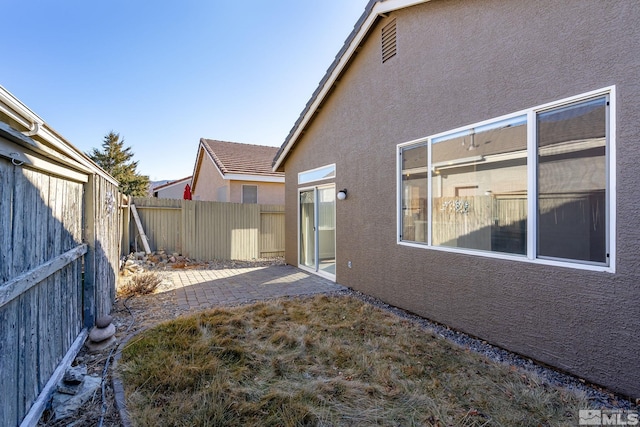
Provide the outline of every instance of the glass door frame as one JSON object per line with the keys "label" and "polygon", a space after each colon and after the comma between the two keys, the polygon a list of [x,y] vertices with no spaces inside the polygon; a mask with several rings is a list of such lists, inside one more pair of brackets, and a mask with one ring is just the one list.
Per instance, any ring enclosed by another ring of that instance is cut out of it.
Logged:
{"label": "glass door frame", "polygon": [[[320,241],[319,212],[319,190],[330,189],[335,197],[335,183],[329,183],[320,185],[303,187],[298,188],[297,207],[297,257],[298,267],[303,270],[313,273],[331,280],[335,282],[337,276],[320,268]],[[312,268],[301,263],[301,227],[302,223],[301,200],[301,193],[313,191],[314,217],[314,222],[313,226],[314,232],[314,260],[315,265]],[[336,251],[336,244],[335,240],[336,228],[334,224],[333,234],[334,255]],[[336,203],[334,198],[333,209],[334,223],[336,215]],[[334,258],[334,269],[337,264]]]}

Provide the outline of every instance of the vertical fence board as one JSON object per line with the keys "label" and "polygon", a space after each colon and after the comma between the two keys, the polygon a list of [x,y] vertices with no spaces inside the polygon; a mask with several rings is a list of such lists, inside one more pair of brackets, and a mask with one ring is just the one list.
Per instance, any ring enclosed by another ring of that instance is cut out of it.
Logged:
{"label": "vertical fence board", "polygon": [[13,256],[12,233],[13,228],[12,219],[13,199],[14,177],[14,166],[3,158],[0,158],[0,219],[1,223],[0,232],[0,248],[3,248],[0,252],[0,283],[3,283],[9,279],[11,274],[10,270],[13,263]]}
{"label": "vertical fence board", "polygon": [[96,279],[96,262],[95,249],[96,245],[95,218],[96,214],[95,177],[91,175],[85,189],[84,198],[85,212],[84,210],[85,222],[84,240],[88,247],[88,251],[85,258],[83,292],[84,296],[83,311],[84,326],[91,327],[95,319]]}
{"label": "vertical fence board", "polygon": [[24,217],[21,213],[25,210],[24,200],[20,195],[24,192],[25,180],[18,168],[14,168],[14,190],[12,219],[12,237],[11,245],[13,254],[12,258],[12,262],[9,268],[9,274],[11,278],[24,271],[24,252],[25,248],[24,223]]}
{"label": "vertical fence board", "polygon": [[[66,350],[63,346],[62,341],[63,328],[62,330],[62,319],[64,310],[63,301],[65,300],[61,289],[62,285],[60,272],[54,273],[54,287],[50,295],[51,306],[54,307],[51,319],[55,331],[52,337],[54,351],[56,355],[52,373],[55,368],[66,352]],[[65,251],[64,244],[65,229],[64,226],[64,211],[65,205],[64,196],[65,184],[63,180],[56,178],[56,194],[57,202],[55,206],[56,230],[55,257],[61,254]]]}
{"label": "vertical fence board", "polygon": [[0,346],[0,390],[2,390],[3,395],[0,401],[0,419],[8,425],[17,425],[20,419],[18,416],[19,401],[18,386],[18,382],[20,378],[19,363],[19,355],[16,349],[19,348],[19,328],[18,324],[19,300],[15,300],[0,309],[0,329],[1,333]]}
{"label": "vertical fence board", "polygon": [[181,244],[182,253],[188,257],[197,257],[197,247],[188,243],[193,242],[198,242],[203,235],[196,233],[196,204],[191,201],[182,201],[182,222],[183,238]]}
{"label": "vertical fence board", "polygon": [[[20,362],[19,372],[26,373],[32,372],[36,374],[39,370],[38,351],[38,322],[37,313],[29,309],[30,310],[21,310],[20,329],[20,339],[19,364]],[[37,375],[22,375],[18,389],[18,396],[23,399],[19,406],[19,417],[23,418],[27,411],[38,395],[40,388]],[[31,289],[18,299],[20,305],[24,307],[37,307],[38,301],[38,294],[36,289]]]}
{"label": "vertical fence board", "polygon": [[120,235],[116,233],[120,228],[120,210],[118,206],[119,195],[117,187],[101,177],[97,177],[94,183],[96,190],[95,201],[96,205],[94,222],[96,229],[96,275],[95,279],[96,287],[96,316],[100,317],[111,312],[114,301],[120,250]]}

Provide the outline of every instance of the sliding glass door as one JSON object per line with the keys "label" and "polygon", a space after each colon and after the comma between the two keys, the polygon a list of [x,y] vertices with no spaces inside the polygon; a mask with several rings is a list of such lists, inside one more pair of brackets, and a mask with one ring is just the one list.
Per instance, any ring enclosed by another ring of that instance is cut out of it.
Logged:
{"label": "sliding glass door", "polygon": [[335,185],[316,187],[309,189],[301,190],[299,194],[299,265],[325,276],[335,279]]}

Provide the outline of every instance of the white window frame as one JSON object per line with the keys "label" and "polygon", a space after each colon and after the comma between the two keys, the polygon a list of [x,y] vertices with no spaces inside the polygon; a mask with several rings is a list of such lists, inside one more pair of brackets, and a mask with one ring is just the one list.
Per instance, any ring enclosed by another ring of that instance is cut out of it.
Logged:
{"label": "white window frame", "polygon": [[[304,171],[298,173],[298,183],[299,185],[312,183],[315,182],[334,179],[336,178],[336,163],[331,164]],[[329,171],[333,171],[333,176],[331,176],[320,178],[305,179],[304,176],[327,169],[328,173]]]}
{"label": "white window frame", "polygon": [[[616,215],[617,210],[616,153],[616,86],[610,86],[603,88],[544,104],[499,117],[399,144],[397,145],[396,163],[397,245],[492,258],[592,271],[616,273]],[[466,131],[470,128],[483,126],[499,121],[509,119],[526,114],[527,120],[527,198],[528,202],[527,239],[526,256],[461,248],[438,246],[431,245],[432,180],[431,173],[427,173],[427,194],[428,234],[426,243],[414,242],[401,240],[402,231],[402,170],[401,153],[404,148],[422,144],[426,144],[428,152],[428,168],[431,168],[432,154],[432,140],[445,136]],[[607,223],[608,265],[579,261],[547,259],[537,257],[537,173],[538,169],[536,119],[539,112],[590,99],[599,96],[608,96],[607,135],[606,149],[607,173]]]}

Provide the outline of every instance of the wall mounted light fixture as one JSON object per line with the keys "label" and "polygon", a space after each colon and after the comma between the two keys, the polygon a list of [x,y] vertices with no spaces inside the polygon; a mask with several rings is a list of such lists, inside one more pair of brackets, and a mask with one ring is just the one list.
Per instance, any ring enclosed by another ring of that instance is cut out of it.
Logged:
{"label": "wall mounted light fixture", "polygon": [[347,189],[343,189],[338,192],[337,195],[338,200],[345,200],[347,197]]}

